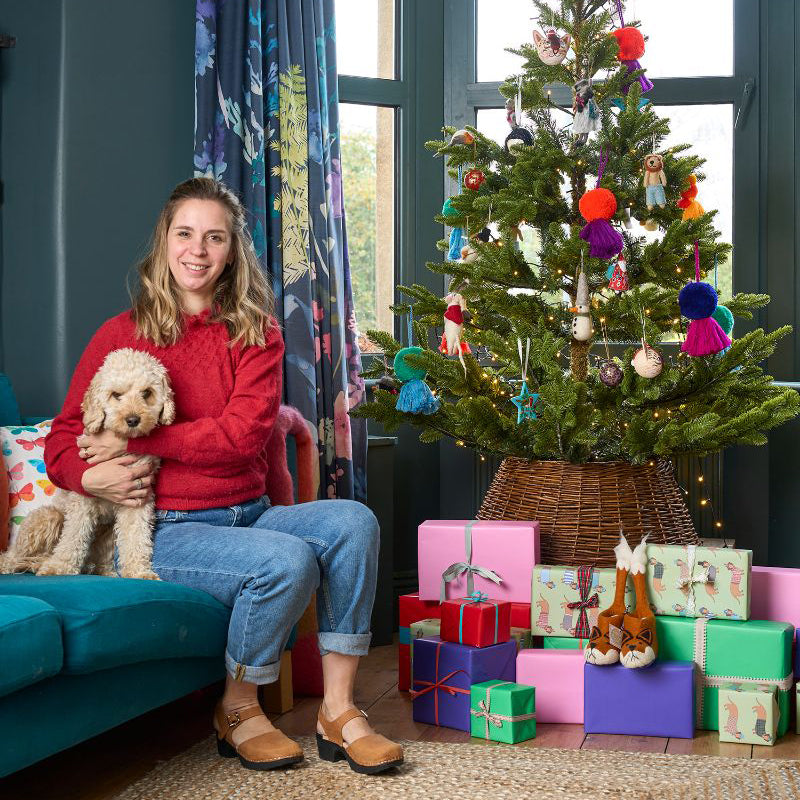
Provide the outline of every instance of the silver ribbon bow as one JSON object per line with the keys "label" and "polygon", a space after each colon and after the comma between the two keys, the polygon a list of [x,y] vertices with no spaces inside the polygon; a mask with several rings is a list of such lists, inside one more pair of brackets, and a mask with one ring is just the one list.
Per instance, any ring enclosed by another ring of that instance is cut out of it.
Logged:
{"label": "silver ribbon bow", "polygon": [[440,603],[447,599],[446,592],[447,583],[466,573],[467,577],[467,594],[471,595],[474,591],[474,575],[476,574],[499,585],[503,581],[494,571],[471,563],[472,559],[472,527],[475,522],[470,522],[465,525],[465,549],[466,561],[457,562],[449,566],[442,574],[440,593]]}
{"label": "silver ribbon bow", "polygon": [[687,545],[687,577],[683,578],[679,578],[675,585],[679,590],[686,590],[687,594],[687,610],[690,616],[694,615],[696,603],[695,592],[695,585],[699,584],[706,585],[715,582],[716,576],[716,566],[710,565],[695,572],[696,549],[696,545]]}

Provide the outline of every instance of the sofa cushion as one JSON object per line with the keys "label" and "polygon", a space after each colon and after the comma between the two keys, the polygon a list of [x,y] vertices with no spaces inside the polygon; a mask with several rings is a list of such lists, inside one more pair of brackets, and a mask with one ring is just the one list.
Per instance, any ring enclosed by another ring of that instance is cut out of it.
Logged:
{"label": "sofa cushion", "polygon": [[56,674],[61,670],[63,656],[60,621],[58,612],[43,600],[22,596],[0,596],[0,697]]}
{"label": "sofa cushion", "polygon": [[37,576],[27,573],[18,575],[0,575],[0,595],[21,595],[39,598],[52,606],[60,615],[64,655],[64,674],[81,674],[128,664],[159,659],[223,656],[230,611],[205,592],[167,582],[87,575],[73,576]]}
{"label": "sofa cushion", "polygon": [[56,488],[47,477],[43,458],[45,437],[50,431],[52,420],[47,420],[36,424],[0,427],[0,439],[8,480],[9,529],[8,542],[12,544],[23,519],[34,510],[50,503]]}

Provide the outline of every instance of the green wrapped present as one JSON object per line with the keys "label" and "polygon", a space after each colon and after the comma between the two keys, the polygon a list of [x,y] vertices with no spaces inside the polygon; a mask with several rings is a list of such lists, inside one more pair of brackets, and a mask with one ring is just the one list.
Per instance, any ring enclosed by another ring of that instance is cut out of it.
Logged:
{"label": "green wrapped present", "polygon": [[776,736],[782,736],[787,731],[789,714],[789,694],[793,684],[791,649],[794,631],[791,624],[757,620],[741,621],[659,616],[656,623],[660,660],[694,661],[697,666],[696,678],[698,682],[696,696],[697,728],[709,730],[719,730],[719,689],[725,684],[736,683],[748,686],[767,684],[777,689],[777,700],[780,713]]}
{"label": "green wrapped present", "polygon": [[517,651],[524,649],[528,649],[532,647],[532,634],[530,628],[526,628],[510,627],[510,635],[517,643]]}
{"label": "green wrapped present", "polygon": [[535,738],[536,732],[535,709],[535,687],[504,681],[491,680],[471,685],[471,736],[479,738],[508,743],[515,743]]}
{"label": "green wrapped present", "polygon": [[410,644],[409,651],[410,674],[413,678],[413,659],[414,641],[419,638],[433,636],[438,636],[440,633],[441,620],[429,618],[412,623],[409,627]]}
{"label": "green wrapped present", "polygon": [[586,640],[575,639],[552,636],[542,637],[542,645],[543,649],[581,649],[586,644]]}
{"label": "green wrapped present", "polygon": [[752,551],[726,548],[672,545],[647,545],[648,563],[646,577],[651,608],[656,615],[717,618],[723,619],[748,620],[750,613],[750,579],[752,564]]}
{"label": "green wrapped present", "polygon": [[[562,566],[537,565],[533,568],[532,579],[531,629],[533,635],[564,637],[575,637],[581,621],[581,614],[585,613],[589,631],[595,623],[598,613],[612,604],[616,581],[616,570],[611,568],[600,568],[592,569],[590,587],[582,598],[578,583],[578,568]],[[632,582],[629,578],[626,590],[626,603],[631,611],[636,603]]]}
{"label": "green wrapped present", "polygon": [[774,745],[776,737],[780,715],[777,698],[777,691],[775,685],[728,683],[719,687],[719,740],[726,742],[739,742],[760,745]]}

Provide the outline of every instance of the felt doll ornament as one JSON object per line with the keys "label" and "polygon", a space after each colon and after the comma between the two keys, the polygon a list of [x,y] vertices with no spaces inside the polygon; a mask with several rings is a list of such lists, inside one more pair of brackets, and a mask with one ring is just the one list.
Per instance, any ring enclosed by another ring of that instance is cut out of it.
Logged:
{"label": "felt doll ornament", "polygon": [[[652,210],[654,206],[662,207],[666,205],[665,187],[666,181],[662,156],[656,153],[650,153],[644,157],[643,184],[645,188],[645,199],[648,210]],[[648,230],[656,230],[658,226],[654,220],[648,218],[643,225]]]}
{"label": "felt doll ornament", "polygon": [[533,37],[538,57],[544,64],[552,66],[559,65],[564,61],[571,42],[571,37],[567,34],[562,37],[558,35],[554,29],[550,28],[543,34],[536,30],[533,31]]}
{"label": "felt doll ornament", "polygon": [[447,306],[444,316],[444,331],[439,349],[443,353],[450,356],[458,356],[466,378],[467,370],[463,357],[464,353],[472,353],[468,343],[462,340],[464,313],[466,309],[466,303],[462,295],[458,293],[450,293],[444,298]]}
{"label": "felt doll ornament", "polygon": [[584,145],[588,139],[589,133],[599,131],[601,127],[601,120],[599,108],[594,98],[594,93],[590,79],[581,79],[573,85],[574,92],[573,109],[573,124],[572,129],[575,145]]}
{"label": "felt doll ornament", "polygon": [[710,284],[700,281],[699,243],[695,242],[695,281],[684,286],[679,294],[678,301],[682,315],[691,320],[687,330],[686,339],[680,349],[692,356],[699,357],[716,354],[731,346],[730,339],[713,316],[718,306],[718,295]]}

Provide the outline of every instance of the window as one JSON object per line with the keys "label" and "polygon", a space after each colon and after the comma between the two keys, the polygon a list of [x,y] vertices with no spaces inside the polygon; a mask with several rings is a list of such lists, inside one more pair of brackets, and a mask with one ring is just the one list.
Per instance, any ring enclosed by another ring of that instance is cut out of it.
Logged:
{"label": "window", "polygon": [[396,77],[396,8],[394,0],[377,0],[367,3],[356,0],[336,0],[337,46],[337,65],[339,73],[340,128],[343,184],[351,277],[361,352],[369,352],[375,349],[366,337],[365,331],[372,328],[394,332],[394,317],[389,307],[393,303],[398,246],[396,232],[398,141],[397,130],[398,112],[406,104],[404,83]]}

